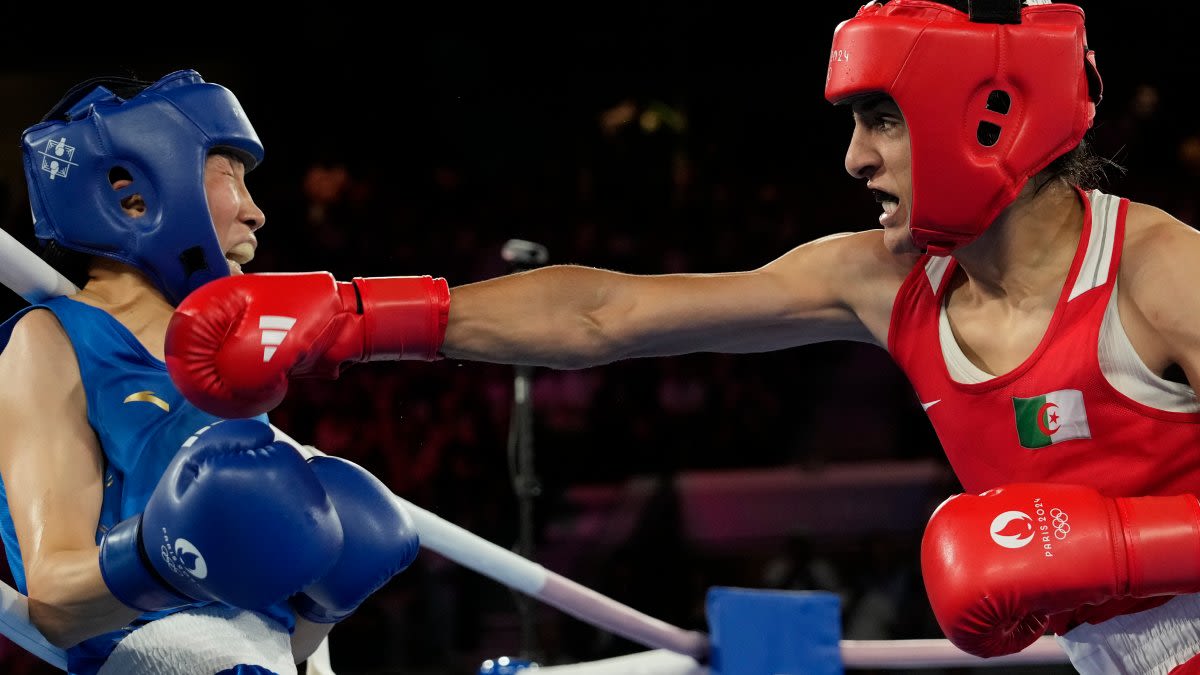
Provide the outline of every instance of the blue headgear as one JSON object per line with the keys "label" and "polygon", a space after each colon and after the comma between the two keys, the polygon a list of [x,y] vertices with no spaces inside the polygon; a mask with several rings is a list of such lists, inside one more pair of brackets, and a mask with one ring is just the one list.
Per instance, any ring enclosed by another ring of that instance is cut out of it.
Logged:
{"label": "blue headgear", "polygon": [[[238,101],[226,87],[204,81],[195,70],[181,70],[168,75],[125,100],[97,82],[128,85],[134,81],[111,79],[90,81],[75,87],[43,121],[23,132],[22,149],[36,238],[79,252],[108,257],[138,268],[150,278],[172,304],[178,304],[189,292],[209,281],[230,274],[208,208],[204,185],[205,159],[216,147],[234,152],[250,170],[262,160],[263,147]],[[140,193],[147,211],[133,218],[122,207],[122,199]],[[127,172],[133,184],[116,191],[112,186],[113,171]]]}

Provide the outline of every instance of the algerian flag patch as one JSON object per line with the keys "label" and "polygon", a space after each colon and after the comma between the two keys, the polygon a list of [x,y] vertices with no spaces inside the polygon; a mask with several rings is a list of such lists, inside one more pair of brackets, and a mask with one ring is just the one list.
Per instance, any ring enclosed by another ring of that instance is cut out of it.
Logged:
{"label": "algerian flag patch", "polygon": [[1030,398],[1013,397],[1016,424],[1021,446],[1026,448],[1037,449],[1068,440],[1091,438],[1082,392],[1073,388],[1048,393],[1041,396]]}

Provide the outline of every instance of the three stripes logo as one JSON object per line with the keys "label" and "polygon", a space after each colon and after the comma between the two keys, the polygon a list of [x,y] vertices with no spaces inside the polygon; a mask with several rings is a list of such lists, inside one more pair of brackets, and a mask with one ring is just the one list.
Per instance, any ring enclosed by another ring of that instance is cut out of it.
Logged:
{"label": "three stripes logo", "polygon": [[263,347],[263,363],[270,362],[278,347],[283,341],[298,319],[292,317],[273,315],[264,315],[259,317],[259,327],[262,332],[261,337],[261,343]]}

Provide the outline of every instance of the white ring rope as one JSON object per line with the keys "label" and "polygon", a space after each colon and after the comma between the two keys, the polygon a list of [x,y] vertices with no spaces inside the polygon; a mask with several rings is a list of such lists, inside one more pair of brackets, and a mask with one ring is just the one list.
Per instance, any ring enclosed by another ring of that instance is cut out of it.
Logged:
{"label": "white ring rope", "polygon": [[[605,629],[647,647],[668,650],[700,659],[707,657],[709,643],[706,635],[693,631],[687,631],[649,616],[551,571],[542,566],[466,530],[396,495],[395,499],[409,512],[416,524],[422,546],[515,590],[520,591],[592,625]],[[302,446],[276,427],[272,427],[277,437],[298,447]]]}
{"label": "white ring rope", "polygon": [[77,287],[17,240],[8,231],[0,230],[0,261],[0,282],[32,304],[62,295],[68,295],[78,291]]}
{"label": "white ring rope", "polygon": [[[558,673],[655,673],[659,675],[699,675],[709,670],[696,662],[708,655],[708,635],[669,625],[557,574],[396,496],[411,514],[419,532],[422,546],[515,590],[531,596],[581,620],[654,650],[613,660],[540,669]],[[841,641],[841,652],[845,667],[896,668],[918,668],[930,666],[978,666],[1067,663],[1066,657],[1053,638],[1043,638],[1032,647],[1009,657],[983,659],[966,654],[944,640],[913,640]],[[0,229],[0,281],[31,304],[79,289],[5,231]],[[29,621],[27,598],[6,584],[0,583],[0,631],[16,644],[60,669],[66,670],[66,652],[51,645]],[[302,445],[274,426],[275,434],[305,452]],[[599,670],[612,663],[620,664],[621,670]]]}
{"label": "white ring rope", "polygon": [[[843,665],[847,669],[905,670],[948,667],[971,667],[976,668],[1009,667],[1020,665],[1044,665],[1070,663],[1054,637],[1044,636],[1020,653],[984,659],[964,653],[943,639],[875,640],[841,640],[840,649]],[[552,675],[710,675],[710,669],[685,656],[665,650],[655,650],[597,661],[539,668],[530,671],[530,675],[546,673]]]}

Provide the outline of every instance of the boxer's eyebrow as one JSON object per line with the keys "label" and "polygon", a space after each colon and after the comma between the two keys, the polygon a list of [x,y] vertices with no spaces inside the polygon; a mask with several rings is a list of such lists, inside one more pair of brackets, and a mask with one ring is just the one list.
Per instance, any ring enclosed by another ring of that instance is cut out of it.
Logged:
{"label": "boxer's eyebrow", "polygon": [[853,112],[857,114],[864,114],[874,112],[881,106],[894,103],[892,97],[882,93],[869,93],[852,99],[848,102]]}

